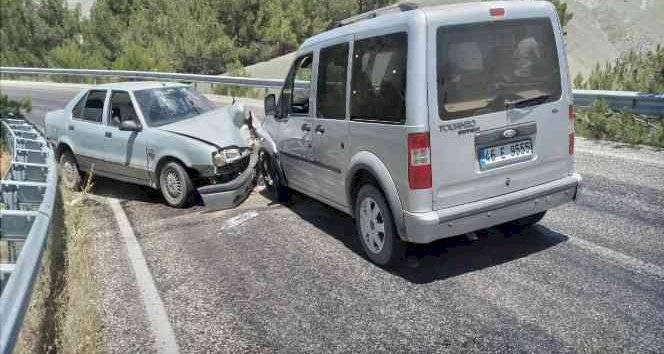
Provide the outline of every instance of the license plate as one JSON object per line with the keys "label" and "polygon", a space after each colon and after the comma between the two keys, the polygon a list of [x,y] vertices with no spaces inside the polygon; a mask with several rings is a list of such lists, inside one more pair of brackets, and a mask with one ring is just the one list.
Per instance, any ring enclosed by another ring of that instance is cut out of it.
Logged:
{"label": "license plate", "polygon": [[532,147],[531,140],[523,140],[507,144],[483,148],[479,150],[479,162],[481,167],[485,167],[500,164],[514,160],[520,160],[526,157],[532,156]]}

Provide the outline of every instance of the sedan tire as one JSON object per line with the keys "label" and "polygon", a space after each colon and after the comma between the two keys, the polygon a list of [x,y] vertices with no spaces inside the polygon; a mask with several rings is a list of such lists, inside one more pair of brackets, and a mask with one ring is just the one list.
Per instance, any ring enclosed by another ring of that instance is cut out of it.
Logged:
{"label": "sedan tire", "polygon": [[59,167],[61,179],[64,186],[68,189],[74,191],[79,191],[81,187],[82,182],[81,174],[78,165],[74,156],[71,152],[67,150],[61,154],[59,162]]}
{"label": "sedan tire", "polygon": [[404,258],[406,247],[406,243],[400,239],[396,232],[395,226],[391,212],[385,199],[381,191],[372,184],[366,184],[360,188],[355,197],[354,211],[356,230],[358,236],[364,250],[370,260],[380,266],[392,266],[396,265]]}
{"label": "sedan tire", "polygon": [[289,199],[289,188],[283,182],[277,170],[278,167],[271,156],[265,150],[261,150],[259,154],[259,167],[263,176],[266,189],[270,194],[276,198],[278,202],[286,203]]}
{"label": "sedan tire", "polygon": [[161,192],[164,199],[169,206],[177,208],[184,208],[190,205],[193,199],[194,191],[194,187],[189,175],[183,166],[176,162],[168,162],[161,168],[159,176],[160,186]]}

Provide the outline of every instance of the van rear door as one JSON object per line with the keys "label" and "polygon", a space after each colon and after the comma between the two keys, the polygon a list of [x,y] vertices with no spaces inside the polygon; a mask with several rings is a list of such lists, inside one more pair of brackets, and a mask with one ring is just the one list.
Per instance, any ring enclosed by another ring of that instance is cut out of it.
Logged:
{"label": "van rear door", "polygon": [[[536,17],[537,11],[515,11],[517,16],[510,16],[510,10],[494,11],[485,6],[477,8],[474,16],[466,11],[462,16],[485,20],[453,24],[431,21],[429,66],[429,116],[434,210],[480,200],[512,192],[564,177],[574,168],[568,145],[570,124],[568,115],[571,98],[561,30],[554,13],[548,8],[537,4],[541,14]],[[519,18],[518,13],[528,16]]]}

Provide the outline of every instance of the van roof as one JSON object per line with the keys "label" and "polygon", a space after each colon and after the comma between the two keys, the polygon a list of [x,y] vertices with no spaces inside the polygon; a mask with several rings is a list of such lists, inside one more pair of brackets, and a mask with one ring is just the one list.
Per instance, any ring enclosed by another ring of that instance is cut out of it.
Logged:
{"label": "van roof", "polygon": [[[403,1],[393,5],[355,16],[341,22],[348,21],[349,23],[311,37],[304,42],[300,48],[301,50],[318,43],[349,35],[408,23],[413,17],[448,12],[465,12],[488,11],[492,8],[505,8],[509,14],[511,9],[527,9],[532,12],[533,17],[549,13],[553,7],[549,2],[543,1],[497,1],[462,3],[446,3],[441,5],[441,0],[413,0],[409,1]],[[399,10],[399,5],[403,5]]]}

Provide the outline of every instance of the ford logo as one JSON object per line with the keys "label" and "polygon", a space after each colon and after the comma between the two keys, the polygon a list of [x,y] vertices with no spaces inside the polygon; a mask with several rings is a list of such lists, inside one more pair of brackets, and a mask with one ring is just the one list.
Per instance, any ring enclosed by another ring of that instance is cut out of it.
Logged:
{"label": "ford logo", "polygon": [[516,136],[517,135],[517,131],[513,129],[507,129],[509,130],[505,130],[502,134],[505,138],[512,138]]}

